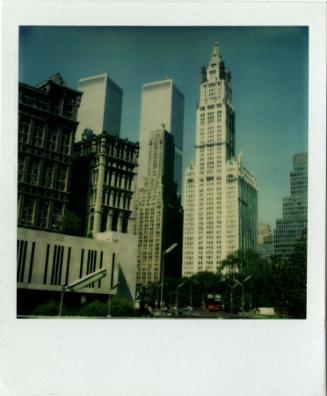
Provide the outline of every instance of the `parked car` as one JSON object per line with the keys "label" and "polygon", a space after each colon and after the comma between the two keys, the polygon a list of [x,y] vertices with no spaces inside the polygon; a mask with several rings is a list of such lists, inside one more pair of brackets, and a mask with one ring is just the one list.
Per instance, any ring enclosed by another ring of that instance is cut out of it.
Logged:
{"label": "parked car", "polygon": [[180,314],[190,313],[193,312],[194,308],[191,306],[187,306],[185,307],[179,308],[178,311]]}

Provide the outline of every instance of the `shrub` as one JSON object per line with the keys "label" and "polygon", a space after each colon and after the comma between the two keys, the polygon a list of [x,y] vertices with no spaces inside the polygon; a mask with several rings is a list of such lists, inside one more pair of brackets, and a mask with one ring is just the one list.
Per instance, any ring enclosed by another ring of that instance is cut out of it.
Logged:
{"label": "shrub", "polygon": [[123,298],[118,296],[113,296],[111,302],[111,307],[110,312],[112,317],[131,317],[135,316],[135,311],[133,303]]}
{"label": "shrub", "polygon": [[83,316],[104,317],[107,316],[108,310],[108,304],[109,303],[96,300],[92,302],[83,307],[80,311],[79,316]]}
{"label": "shrub", "polygon": [[59,304],[53,299],[46,303],[38,305],[35,309],[33,313],[34,315],[43,316],[57,316],[59,313]]}

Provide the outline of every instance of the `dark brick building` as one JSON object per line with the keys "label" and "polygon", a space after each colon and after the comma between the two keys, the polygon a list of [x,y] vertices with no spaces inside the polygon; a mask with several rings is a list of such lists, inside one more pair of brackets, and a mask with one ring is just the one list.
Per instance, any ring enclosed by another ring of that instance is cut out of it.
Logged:
{"label": "dark brick building", "polygon": [[56,74],[34,87],[23,83],[19,83],[19,116],[18,141],[18,226],[33,227],[45,230],[56,231],[60,226],[61,219],[68,206],[74,138],[77,125],[76,117],[82,94],[67,87],[60,74]]}

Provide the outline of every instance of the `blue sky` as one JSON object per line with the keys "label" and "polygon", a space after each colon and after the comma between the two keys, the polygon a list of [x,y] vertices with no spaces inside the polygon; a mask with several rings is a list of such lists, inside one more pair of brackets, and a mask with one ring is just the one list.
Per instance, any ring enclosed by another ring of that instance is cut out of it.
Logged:
{"label": "blue sky", "polygon": [[33,85],[59,71],[71,88],[77,88],[79,79],[106,72],[124,90],[121,135],[133,141],[138,141],[141,88],[142,84],[171,77],[185,96],[184,145],[184,168],[194,156],[195,128],[195,109],[199,94],[201,67],[208,63],[214,42],[218,41],[225,64],[232,72],[233,103],[236,114],[236,152],[243,151],[246,168],[256,176],[258,185],[259,221],[268,223],[274,228],[275,219],[281,216],[281,199],[289,194],[289,173],[294,153],[307,151],[308,105],[308,30],[304,27],[117,27],[22,27],[20,31],[19,80]]}

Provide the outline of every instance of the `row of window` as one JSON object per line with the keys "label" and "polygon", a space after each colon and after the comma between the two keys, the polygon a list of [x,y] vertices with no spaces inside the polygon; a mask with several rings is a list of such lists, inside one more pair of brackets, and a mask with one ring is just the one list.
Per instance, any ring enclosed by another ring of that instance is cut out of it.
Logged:
{"label": "row of window", "polygon": [[61,153],[66,155],[70,155],[71,151],[72,141],[72,130],[63,130],[57,126],[48,126],[44,121],[38,120],[21,114],[19,122],[19,143],[28,143],[32,145],[37,147],[44,148],[50,151],[57,151]]}
{"label": "row of window", "polygon": [[53,202],[32,197],[25,196],[20,198],[20,212],[18,220],[18,224],[26,226],[33,226],[41,228],[46,228],[57,229],[59,225],[63,212],[64,204],[57,202]]}
{"label": "row of window", "polygon": [[[211,111],[210,111],[206,113],[200,113],[200,125],[204,125],[206,122],[206,120],[208,124],[216,121],[217,122],[221,122],[222,118],[222,113],[221,111],[217,111],[216,114],[216,119],[215,116],[215,112]],[[207,118],[206,116],[207,114]]]}

